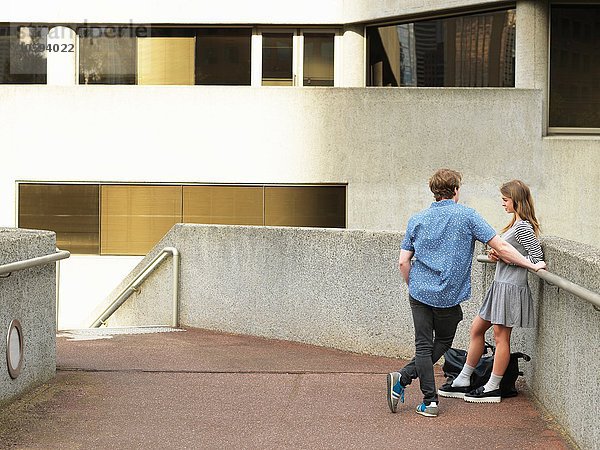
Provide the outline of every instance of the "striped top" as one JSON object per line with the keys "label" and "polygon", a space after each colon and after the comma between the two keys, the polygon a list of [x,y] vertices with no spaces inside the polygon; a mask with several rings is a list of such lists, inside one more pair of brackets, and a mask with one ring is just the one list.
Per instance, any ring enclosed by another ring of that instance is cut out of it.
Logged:
{"label": "striped top", "polygon": [[539,241],[535,234],[532,226],[530,222],[525,220],[521,220],[514,225],[514,236],[516,241],[524,247],[527,252],[526,258],[534,264],[544,260],[543,252]]}

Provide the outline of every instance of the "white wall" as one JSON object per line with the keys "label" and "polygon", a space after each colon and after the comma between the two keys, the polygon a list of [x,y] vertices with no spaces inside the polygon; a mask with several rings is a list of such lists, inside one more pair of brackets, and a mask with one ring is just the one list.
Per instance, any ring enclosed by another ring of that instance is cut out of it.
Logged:
{"label": "white wall", "polygon": [[595,190],[599,184],[600,138],[543,138],[541,127],[541,91],[520,89],[274,88],[188,86],[175,87],[121,86],[0,86],[0,129],[3,159],[0,168],[0,226],[15,226],[15,180],[213,183],[348,183],[348,227],[379,230],[404,230],[408,216],[432,202],[426,180],[437,167],[450,166],[464,173],[463,202],[476,208],[498,229],[509,219],[500,206],[498,187],[509,179],[520,178],[531,185],[544,232],[597,246],[600,241],[600,213],[596,207]]}
{"label": "white wall", "polygon": [[58,289],[59,289],[58,316],[58,329],[88,328],[90,324],[88,319],[97,306],[103,302],[111,292],[136,265],[141,261],[142,257],[120,256],[71,255],[69,259],[60,262]]}
{"label": "white wall", "polygon": [[305,0],[301,2],[293,2],[289,0],[223,0],[219,2],[212,2],[192,0],[173,0],[167,3],[159,0],[105,0],[101,2],[83,2],[75,0],[67,0],[23,2],[16,0],[4,0],[0,6],[0,20],[8,22],[89,23],[131,23],[234,24],[339,24],[368,21],[431,11],[436,12],[468,6],[476,8],[492,6],[502,2],[495,0],[332,0]]}
{"label": "white wall", "polygon": [[[498,228],[507,220],[499,204],[497,186],[510,178],[522,178],[532,186],[546,233],[598,245],[600,229],[592,188],[598,185],[600,139],[542,138],[540,114],[542,100],[539,91],[515,89],[436,89],[352,88],[328,89],[221,87],[74,86],[70,87],[30,86],[0,86],[0,131],[3,137],[3,162],[0,168],[0,196],[4,206],[0,211],[0,225],[15,226],[15,181],[124,181],[238,183],[348,183],[348,226],[352,228],[403,229],[409,214],[431,202],[426,179],[439,166],[452,166],[465,172],[464,201],[476,207]],[[579,213],[564,215],[565,208]]]}

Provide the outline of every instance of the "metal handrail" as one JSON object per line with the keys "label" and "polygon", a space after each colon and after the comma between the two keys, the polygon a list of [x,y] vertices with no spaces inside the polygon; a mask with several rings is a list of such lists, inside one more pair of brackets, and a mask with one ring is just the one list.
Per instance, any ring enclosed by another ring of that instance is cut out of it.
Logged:
{"label": "metal handrail", "polygon": [[[544,269],[538,271],[528,270],[549,283],[574,295],[592,304],[596,310],[600,310],[600,294],[599,294],[572,282],[562,277],[552,273]],[[477,255],[477,261],[483,263],[495,263],[495,261],[491,260],[488,256],[482,255]]]}
{"label": "metal handrail", "polygon": [[57,249],[56,253],[28,259],[6,264],[0,266],[0,275],[6,275],[0,278],[7,278],[13,272],[23,270],[37,266],[43,265],[65,259],[70,257],[70,252],[68,251]]}
{"label": "metal handrail", "polygon": [[97,328],[104,324],[108,319],[139,287],[168,255],[171,254],[173,259],[173,295],[172,299],[173,305],[173,315],[172,326],[176,328],[179,324],[179,271],[180,253],[175,247],[165,247],[162,251],[155,256],[151,262],[147,264],[143,271],[134,278],[121,292],[117,297],[98,317],[91,325],[90,328]]}

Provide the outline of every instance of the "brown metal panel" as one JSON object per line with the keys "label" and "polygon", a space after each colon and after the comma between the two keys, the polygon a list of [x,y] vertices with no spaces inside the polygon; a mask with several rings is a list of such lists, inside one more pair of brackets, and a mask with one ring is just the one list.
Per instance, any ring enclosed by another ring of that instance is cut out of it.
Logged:
{"label": "brown metal panel", "polygon": [[318,227],[329,227],[344,228],[346,221],[346,186],[270,186],[265,188],[265,226],[295,226]]}
{"label": "brown metal panel", "polygon": [[195,81],[195,38],[175,37],[152,37],[150,38],[138,38],[137,45],[137,80],[139,85],[193,85]]}
{"label": "brown metal panel", "polygon": [[56,232],[57,246],[62,249],[78,254],[99,254],[99,186],[88,184],[83,185],[71,184],[24,184],[19,184],[19,203],[18,226],[24,228],[50,230]]}
{"label": "brown metal panel", "polygon": [[249,186],[183,186],[183,222],[188,223],[247,225],[263,225],[263,187]]}
{"label": "brown metal panel", "polygon": [[181,186],[110,185],[109,185],[102,185],[101,190],[101,254],[130,255],[144,255],[164,236],[175,223],[181,222],[182,214]]}

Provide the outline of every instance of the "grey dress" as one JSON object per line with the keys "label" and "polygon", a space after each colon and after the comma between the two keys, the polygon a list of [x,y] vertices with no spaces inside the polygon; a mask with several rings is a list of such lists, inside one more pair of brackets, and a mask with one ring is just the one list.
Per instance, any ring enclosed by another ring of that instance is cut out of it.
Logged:
{"label": "grey dress", "polygon": [[[498,260],[494,280],[488,290],[479,313],[481,318],[492,323],[512,327],[534,327],[536,322],[533,302],[527,280],[527,269],[514,265],[510,265]],[[543,254],[539,243],[529,222],[519,221],[503,234],[503,238],[534,263],[543,259]]]}

